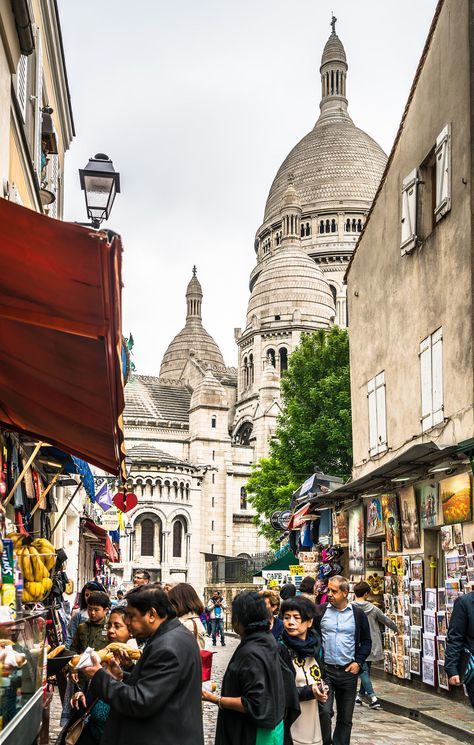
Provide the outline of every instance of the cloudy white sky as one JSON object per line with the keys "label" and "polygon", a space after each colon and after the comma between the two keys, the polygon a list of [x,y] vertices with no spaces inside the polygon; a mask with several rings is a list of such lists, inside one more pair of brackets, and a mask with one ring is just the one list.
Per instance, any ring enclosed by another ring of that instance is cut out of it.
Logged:
{"label": "cloudy white sky", "polygon": [[371,135],[389,152],[436,5],[436,0],[171,0],[58,0],[77,135],[66,160],[66,220],[85,220],[84,205],[77,172],[95,152],[107,152],[121,176],[122,192],[117,197],[109,226],[122,234],[124,245],[124,332],[135,337],[135,362],[139,373],[158,375],[161,358],[171,338],[184,326],[186,286],[194,263],[204,290],[203,324],[218,342],[228,366],[237,362],[232,329],[244,325],[248,294],[248,276],[254,264],[253,244],[273,177],[290,148],[313,127],[318,115],[320,94],[319,69],[321,53],[330,31],[331,11],[338,17],[337,32],[345,46],[349,64],[348,87],[349,111],[355,123]]}

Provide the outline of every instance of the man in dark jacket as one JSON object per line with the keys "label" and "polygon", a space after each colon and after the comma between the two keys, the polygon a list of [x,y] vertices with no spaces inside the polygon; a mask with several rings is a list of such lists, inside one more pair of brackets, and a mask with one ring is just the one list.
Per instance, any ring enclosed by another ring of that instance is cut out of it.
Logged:
{"label": "man in dark jacket", "polygon": [[[468,658],[468,651],[474,656],[474,590],[456,599],[448,629],[445,664],[445,671],[448,676],[448,681],[450,685],[458,686],[462,684],[463,664]],[[474,709],[474,679],[466,684],[466,688],[471,704]]]}
{"label": "man in dark jacket", "polygon": [[105,671],[98,662],[84,671],[91,680],[90,693],[110,704],[111,710],[101,742],[116,745],[149,745],[159,740],[160,745],[204,745],[201,704],[201,663],[199,649],[193,636],[177,618],[174,610],[163,590],[138,587],[127,594],[127,623],[133,636],[147,640],[141,657],[131,673],[123,673],[116,662],[111,662]]}
{"label": "man in dark jacket", "polygon": [[[328,603],[316,606],[314,625],[321,635],[323,647],[326,675],[329,686],[328,702],[319,704],[321,726],[323,745],[349,745],[352,726],[352,720],[357,688],[358,675],[371,649],[371,639],[369,623],[363,610],[348,602],[349,584],[344,577],[338,575],[328,580]],[[333,714],[334,698],[337,706],[337,717],[334,732],[331,735],[331,718]]]}

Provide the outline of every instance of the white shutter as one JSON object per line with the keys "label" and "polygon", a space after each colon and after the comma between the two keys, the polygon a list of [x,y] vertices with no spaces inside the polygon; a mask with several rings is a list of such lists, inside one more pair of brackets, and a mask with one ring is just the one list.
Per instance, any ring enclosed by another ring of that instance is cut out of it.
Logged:
{"label": "white shutter", "polygon": [[38,28],[36,34],[36,57],[35,61],[36,65],[35,86],[34,94],[36,98],[34,105],[35,118],[33,163],[38,177],[38,182],[41,182],[41,143],[42,121],[42,92],[43,70],[41,36]]}
{"label": "white shutter", "polygon": [[432,373],[431,350],[431,337],[429,336],[421,342],[419,355],[420,359],[421,393],[421,417],[422,431],[426,431],[432,427],[433,423],[432,396]]}
{"label": "white shutter", "polygon": [[384,452],[387,448],[387,436],[386,413],[386,398],[385,375],[383,371],[376,376],[375,382],[377,417],[377,430],[378,452]]}
{"label": "white shutter", "polygon": [[451,204],[451,142],[450,125],[447,125],[437,138],[436,143],[435,155],[436,169],[436,195],[435,216],[437,222],[450,210]]}
{"label": "white shutter", "polygon": [[416,232],[417,218],[417,182],[418,184],[417,170],[415,169],[403,180],[402,190],[401,227],[401,242],[400,246],[402,253],[406,253],[410,251],[415,247],[417,238]]}
{"label": "white shutter", "polygon": [[367,392],[369,423],[369,453],[371,456],[377,454],[378,450],[377,419],[376,391],[375,386],[375,377],[368,382]]}
{"label": "white shutter", "polygon": [[50,174],[50,179],[49,188],[54,194],[56,198],[54,202],[50,205],[48,215],[55,218],[58,216],[57,207],[58,209],[58,195],[59,175],[58,171],[59,165],[59,161],[58,163],[59,156],[55,154],[52,154],[49,156],[50,160],[49,166]]}
{"label": "white shutter", "polygon": [[21,55],[19,61],[16,76],[16,94],[24,123],[26,120],[26,111],[27,89],[28,61],[28,57],[24,55]]}
{"label": "white shutter", "polygon": [[432,381],[432,408],[433,426],[444,421],[443,392],[443,355],[442,348],[443,344],[442,329],[440,328],[432,335],[431,340]]}

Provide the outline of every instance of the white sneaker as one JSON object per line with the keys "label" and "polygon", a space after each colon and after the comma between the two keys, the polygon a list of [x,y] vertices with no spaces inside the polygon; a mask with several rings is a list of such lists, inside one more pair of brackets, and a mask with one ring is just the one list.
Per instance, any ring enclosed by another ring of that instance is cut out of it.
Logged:
{"label": "white sneaker", "polygon": [[371,697],[371,701],[369,705],[369,708],[374,709],[380,709],[381,707],[381,705],[376,696],[375,695]]}
{"label": "white sneaker", "polygon": [[359,695],[357,695],[355,699],[355,704],[362,707],[363,703]]}

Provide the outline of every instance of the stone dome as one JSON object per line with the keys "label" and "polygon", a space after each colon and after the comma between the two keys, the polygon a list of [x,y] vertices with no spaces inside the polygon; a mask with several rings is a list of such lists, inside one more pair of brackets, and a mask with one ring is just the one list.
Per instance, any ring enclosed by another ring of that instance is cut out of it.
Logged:
{"label": "stone dome", "polygon": [[321,67],[328,63],[338,61],[346,63],[346,55],[344,47],[341,41],[335,32],[332,32],[324,48],[321,61]]}
{"label": "stone dome", "polygon": [[163,357],[160,369],[160,378],[179,379],[182,374],[190,356],[194,356],[201,362],[214,368],[225,368],[225,363],[221,352],[215,341],[203,327],[201,318],[202,288],[196,276],[196,269],[194,266],[193,275],[186,290],[187,314],[185,327],[176,335],[168,347]]}
{"label": "stone dome", "polygon": [[278,322],[292,321],[297,325],[320,327],[327,327],[333,322],[335,314],[334,301],[328,284],[321,270],[299,245],[295,243],[280,248],[262,262],[260,273],[253,287],[247,310],[247,327],[255,325],[254,316],[262,328],[269,324],[275,325],[275,315],[279,316]]}

